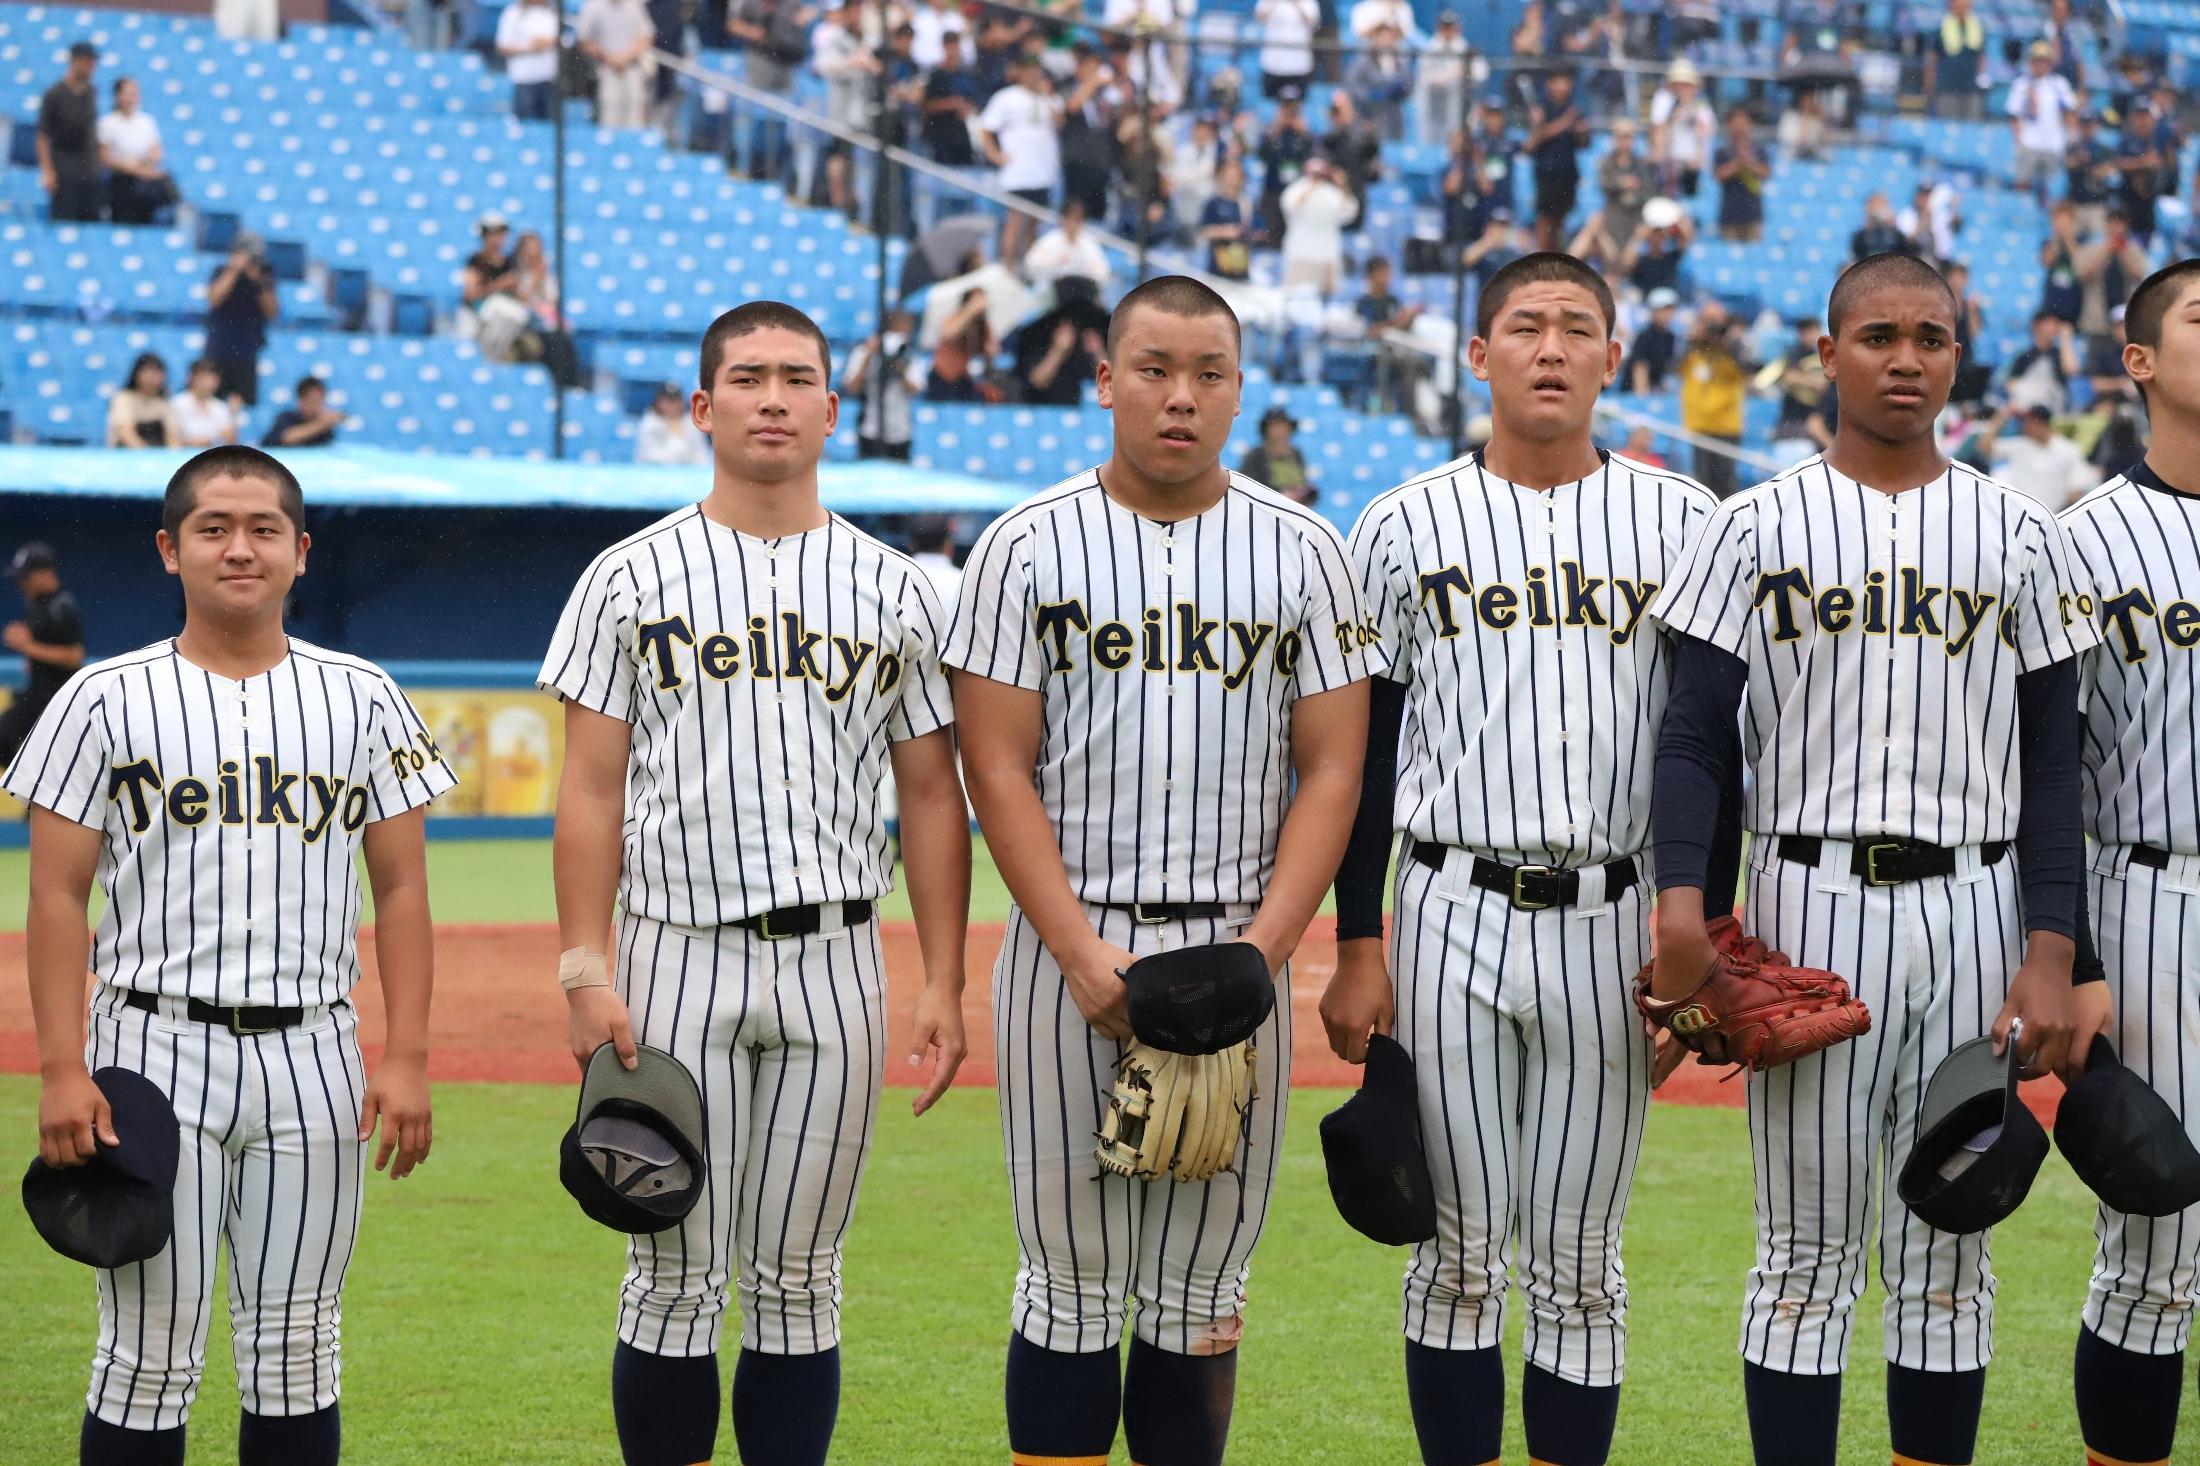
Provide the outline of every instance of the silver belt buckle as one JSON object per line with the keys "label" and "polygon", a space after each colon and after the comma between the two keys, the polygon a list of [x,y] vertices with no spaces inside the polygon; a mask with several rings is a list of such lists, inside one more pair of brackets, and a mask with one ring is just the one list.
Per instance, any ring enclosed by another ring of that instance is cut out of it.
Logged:
{"label": "silver belt buckle", "polygon": [[1155,926],[1167,923],[1171,918],[1166,915],[1147,915],[1148,905],[1164,905],[1169,903],[1147,903],[1134,901],[1130,906],[1130,914],[1135,925]]}

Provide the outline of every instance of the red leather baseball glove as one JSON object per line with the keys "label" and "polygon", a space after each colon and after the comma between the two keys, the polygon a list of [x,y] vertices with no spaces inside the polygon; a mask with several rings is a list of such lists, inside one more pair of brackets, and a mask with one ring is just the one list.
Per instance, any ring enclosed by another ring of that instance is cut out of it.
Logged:
{"label": "red leather baseball glove", "polygon": [[1845,980],[1829,971],[1794,966],[1784,954],[1743,933],[1730,917],[1722,917],[1708,928],[1717,954],[1709,972],[1692,992],[1672,1001],[1659,1001],[1651,992],[1652,965],[1646,965],[1635,979],[1635,1002],[1640,1013],[1710,1064],[1734,1064],[1755,1072],[1797,1059],[1870,1031],[1870,1015],[1865,1005],[1853,998]]}

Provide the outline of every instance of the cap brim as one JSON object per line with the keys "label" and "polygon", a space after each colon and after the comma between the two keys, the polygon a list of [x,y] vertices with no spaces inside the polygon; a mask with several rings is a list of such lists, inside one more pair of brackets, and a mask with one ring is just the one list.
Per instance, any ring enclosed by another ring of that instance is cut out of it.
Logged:
{"label": "cap brim", "polygon": [[635,1069],[629,1070],[620,1062],[614,1045],[606,1042],[592,1054],[584,1076],[576,1118],[581,1123],[608,1101],[622,1101],[652,1110],[697,1150],[702,1150],[703,1130],[702,1096],[694,1078],[682,1062],[664,1050],[637,1044]]}

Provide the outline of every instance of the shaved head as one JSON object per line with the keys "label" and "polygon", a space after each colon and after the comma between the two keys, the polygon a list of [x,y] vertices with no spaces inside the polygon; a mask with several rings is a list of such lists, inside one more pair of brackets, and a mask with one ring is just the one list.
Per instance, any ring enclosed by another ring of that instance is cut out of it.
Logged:
{"label": "shaved head", "polygon": [[1958,301],[1946,280],[1935,267],[1913,256],[1890,252],[1871,255],[1847,268],[1839,277],[1830,296],[1827,311],[1827,332],[1838,337],[1846,317],[1872,292],[1888,288],[1919,288],[1937,291],[1946,299],[1950,324],[1958,317]]}

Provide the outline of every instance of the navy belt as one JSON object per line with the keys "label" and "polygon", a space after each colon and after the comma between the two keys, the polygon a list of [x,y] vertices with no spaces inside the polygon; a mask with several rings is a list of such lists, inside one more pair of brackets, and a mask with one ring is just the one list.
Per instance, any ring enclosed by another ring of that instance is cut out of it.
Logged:
{"label": "navy belt", "polygon": [[[303,1019],[305,1010],[300,1007],[236,1006],[217,1005],[194,998],[185,1001],[189,1020],[225,1027],[235,1035],[248,1036],[267,1033],[298,1025]],[[123,1000],[125,1005],[136,1010],[158,1014],[162,1001],[156,994],[128,989]]]}
{"label": "navy belt", "polygon": [[[1580,870],[1536,865],[1510,866],[1476,855],[1469,878],[1474,887],[1506,896],[1514,909],[1524,911],[1546,910],[1574,904],[1579,900]],[[1633,857],[1624,857],[1601,866],[1606,876],[1606,899],[1615,899],[1636,884],[1639,874]],[[1432,841],[1415,841],[1411,857],[1428,868],[1442,870],[1449,847]]]}
{"label": "navy belt", "polygon": [[[753,932],[766,941],[777,941],[817,934],[822,928],[824,914],[832,908],[832,903],[798,905],[757,914],[731,923],[735,927]],[[869,921],[873,914],[873,903],[867,899],[838,903],[844,926],[857,926]]]}
{"label": "navy belt", "polygon": [[[1956,849],[1903,839],[1860,840],[1854,841],[1850,870],[1871,886],[1887,886],[1916,880],[1953,875],[1956,869]],[[1785,861],[1816,867],[1821,860],[1824,842],[1820,837],[1787,835],[1778,837],[1777,856]],[[1999,862],[2009,850],[2009,841],[1993,841],[1980,845],[1982,865],[1991,866]]]}

